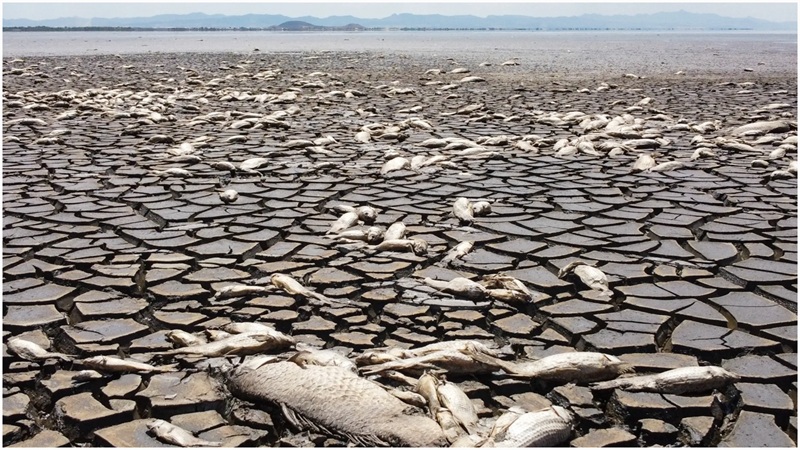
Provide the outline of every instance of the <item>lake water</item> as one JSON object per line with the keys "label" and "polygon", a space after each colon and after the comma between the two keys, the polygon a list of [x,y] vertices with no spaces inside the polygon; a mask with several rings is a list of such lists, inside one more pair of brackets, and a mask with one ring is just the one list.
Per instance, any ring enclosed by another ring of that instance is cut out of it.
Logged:
{"label": "lake water", "polygon": [[554,67],[568,67],[580,70],[624,70],[628,68],[647,72],[678,67],[682,70],[710,70],[759,65],[763,71],[797,72],[797,35],[792,33],[718,32],[650,32],[582,31],[578,32],[510,31],[452,31],[306,32],[228,31],[134,32],[3,32],[3,57],[38,56],[75,56],[79,55],[196,52],[229,52],[246,55],[258,52],[363,51],[421,55],[439,58],[451,57],[474,63],[489,59],[496,61],[516,57],[543,70]]}

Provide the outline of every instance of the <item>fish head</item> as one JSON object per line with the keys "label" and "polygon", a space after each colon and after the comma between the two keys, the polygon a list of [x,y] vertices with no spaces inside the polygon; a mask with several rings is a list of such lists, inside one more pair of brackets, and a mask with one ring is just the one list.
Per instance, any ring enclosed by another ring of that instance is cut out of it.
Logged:
{"label": "fish head", "polygon": [[104,356],[92,356],[94,357],[84,358],[83,363],[91,366],[102,367],[108,365],[108,359]]}
{"label": "fish head", "polygon": [[359,365],[369,365],[380,364],[400,359],[399,357],[388,352],[367,350],[360,355],[355,358],[356,363]]}
{"label": "fish head", "polygon": [[423,255],[427,253],[428,248],[428,244],[425,240],[419,239],[412,239],[411,247],[414,254],[420,256],[418,255]]}

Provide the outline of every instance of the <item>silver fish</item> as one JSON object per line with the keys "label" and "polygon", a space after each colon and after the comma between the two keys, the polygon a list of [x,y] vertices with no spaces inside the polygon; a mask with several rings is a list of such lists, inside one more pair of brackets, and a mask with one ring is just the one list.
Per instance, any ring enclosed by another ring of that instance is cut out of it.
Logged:
{"label": "silver fish", "polygon": [[277,287],[292,295],[299,295],[311,300],[315,300],[324,304],[357,304],[348,300],[344,300],[334,299],[315,292],[305,287],[293,278],[284,274],[273,274],[270,279],[272,284]]}
{"label": "silver fish", "polygon": [[459,197],[454,203],[453,208],[453,213],[456,218],[458,218],[461,223],[472,223],[474,220],[474,215],[473,204],[467,199],[463,197]]}
{"label": "silver fish", "polygon": [[480,299],[485,297],[485,288],[480,284],[463,277],[458,277],[446,282],[440,280],[436,280],[426,277],[423,281],[428,285],[440,291],[447,293],[472,299]]}
{"label": "silver fish", "polygon": [[337,239],[341,239],[355,241],[362,241],[371,244],[376,244],[384,239],[385,233],[381,227],[373,226],[365,230],[345,230],[333,237]]}
{"label": "silver fish", "polygon": [[606,295],[613,295],[608,286],[608,280],[606,275],[601,270],[589,265],[582,261],[573,261],[561,269],[558,274],[558,278],[563,278],[570,273],[575,273],[585,285]]}
{"label": "silver fish", "polygon": [[184,347],[187,346],[197,345],[201,345],[205,343],[205,340],[193,334],[186,332],[182,330],[172,330],[166,333],[166,337],[172,342]]}
{"label": "silver fish", "polygon": [[188,431],[163,420],[159,419],[151,419],[146,425],[149,431],[156,437],[163,442],[182,447],[221,447],[223,443],[209,441],[198,438]]}
{"label": "silver fish", "polygon": [[410,251],[416,255],[423,255],[427,253],[428,244],[425,240],[419,239],[400,239],[388,240],[384,239],[384,241],[378,244],[375,249],[379,251],[389,251],[406,252]]}
{"label": "silver fish", "polygon": [[678,394],[701,392],[719,388],[731,382],[739,381],[740,377],[736,374],[715,366],[695,366],[673,369],[653,375],[643,375],[617,379],[594,384],[590,387],[597,390],[620,389],[628,391],[636,391]]}
{"label": "silver fish", "polygon": [[201,345],[179,348],[160,353],[167,355],[183,354],[192,355],[200,355],[212,357],[231,355],[245,355],[289,347],[294,343],[294,338],[277,331],[269,332],[260,331],[235,334],[228,337]]}
{"label": "silver fish", "polygon": [[173,367],[165,366],[159,367],[137,361],[124,359],[108,356],[96,356],[81,360],[81,364],[94,369],[104,372],[139,372],[143,373],[164,372],[172,372],[178,370]]}
{"label": "silver fish", "polygon": [[529,412],[521,415],[503,432],[496,435],[491,443],[493,447],[515,448],[522,447],[554,447],[569,439],[572,433],[572,426],[573,420],[571,414],[564,408],[557,406],[552,406],[544,410],[535,412]]}
{"label": "silver fish", "polygon": [[334,366],[308,366],[303,368],[292,362],[278,362],[254,368],[242,366],[229,373],[228,384],[232,393],[247,400],[279,404],[289,420],[299,426],[327,434],[345,438],[356,444],[374,446],[438,447],[446,443],[442,431],[436,422],[425,416],[409,414],[409,406],[374,383],[361,377],[346,369]]}
{"label": "silver fish", "polygon": [[20,357],[26,360],[33,361],[55,358],[61,359],[65,361],[71,361],[72,357],[63,353],[46,351],[44,348],[33,342],[18,338],[10,338],[6,343],[8,350]]}
{"label": "silver fish", "polygon": [[390,172],[404,169],[410,165],[410,161],[403,157],[398,156],[386,162],[382,167],[380,171],[381,174],[384,175]]}
{"label": "silver fish", "polygon": [[466,353],[476,360],[489,365],[493,364],[507,373],[516,377],[577,383],[604,380],[615,377],[632,370],[630,365],[623,362],[618,358],[614,356],[596,352],[570,352],[551,355],[538,360],[518,362],[504,361],[482,353],[467,349]]}
{"label": "silver fish", "polygon": [[474,241],[463,241],[457,245],[443,258],[442,263],[446,264],[469,253],[474,245]]}

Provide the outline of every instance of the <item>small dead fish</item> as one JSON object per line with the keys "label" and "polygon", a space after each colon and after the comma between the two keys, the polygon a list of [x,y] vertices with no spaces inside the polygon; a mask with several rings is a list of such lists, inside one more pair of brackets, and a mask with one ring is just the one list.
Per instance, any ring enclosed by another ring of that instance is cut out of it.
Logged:
{"label": "small dead fish", "polygon": [[682,394],[706,391],[719,388],[731,382],[739,381],[740,377],[736,374],[715,366],[695,366],[673,369],[653,375],[643,375],[617,379],[593,384],[590,388],[598,390],[621,389],[627,391],[635,391],[674,394]]}
{"label": "small dead fish", "polygon": [[143,373],[164,372],[172,372],[178,370],[173,367],[167,367],[165,366],[159,367],[133,360],[129,360],[108,356],[95,356],[79,361],[83,365],[104,372],[139,372]]}
{"label": "small dead fish", "polygon": [[224,170],[235,171],[237,167],[233,164],[229,162],[225,161],[221,161],[217,162],[215,162],[211,165],[216,169],[219,170]]}
{"label": "small dead fish", "polygon": [[442,350],[431,353],[387,362],[375,365],[371,365],[362,367],[362,372],[366,375],[381,373],[387,371],[403,371],[422,372],[428,370],[442,370],[448,373],[465,374],[486,373],[495,370],[496,366],[485,364],[481,362],[469,355],[457,350]]}
{"label": "small dead fish", "polygon": [[472,223],[474,220],[474,215],[473,206],[471,202],[467,199],[463,197],[459,197],[454,203],[453,208],[453,213],[455,217],[459,219],[461,223]]}
{"label": "small dead fish", "polygon": [[404,239],[406,230],[406,225],[402,222],[396,222],[389,226],[389,227],[386,231],[384,238],[385,241]]}
{"label": "small dead fish", "polygon": [[602,271],[581,261],[574,261],[561,269],[558,274],[558,278],[563,278],[570,273],[575,273],[585,285],[606,295],[613,295],[608,286],[608,278]]}
{"label": "small dead fish", "polygon": [[766,161],[761,159],[755,159],[751,161],[750,166],[756,168],[766,168],[769,166],[769,162]]}
{"label": "small dead fish", "polygon": [[399,389],[391,389],[387,391],[407,404],[421,408],[427,407],[427,402],[425,398],[421,395],[411,391],[407,391]]}
{"label": "small dead fish", "polygon": [[448,264],[452,261],[465,255],[470,252],[474,244],[474,241],[464,241],[456,245],[443,259],[441,263]]}
{"label": "small dead fish", "polygon": [[364,143],[369,143],[371,140],[371,133],[367,131],[360,131],[355,135],[355,139],[357,142]]}
{"label": "small dead fish", "polygon": [[229,189],[219,193],[219,196],[222,201],[226,203],[232,203],[236,201],[239,197],[239,196],[238,192],[232,189]]}
{"label": "small dead fish", "polygon": [[786,150],[785,148],[781,148],[779,147],[778,149],[772,150],[768,156],[768,159],[778,159],[783,158],[786,154]]}
{"label": "small dead fish", "polygon": [[261,294],[269,291],[269,288],[264,286],[255,286],[240,284],[233,284],[224,286],[216,292],[212,300],[224,299],[229,298],[257,294]]}
{"label": "small dead fish", "polygon": [[344,214],[332,224],[330,228],[326,234],[335,234],[345,230],[357,224],[359,217],[355,211],[351,211]]}
{"label": "small dead fish", "polygon": [[380,173],[384,175],[390,172],[404,169],[410,165],[410,161],[406,158],[398,156],[386,162],[382,167]]}
{"label": "small dead fish", "polygon": [[693,153],[690,159],[694,160],[702,158],[713,158],[717,157],[716,153],[710,150],[703,148],[697,148]]}
{"label": "small dead fish", "polygon": [[337,239],[353,240],[366,242],[370,244],[376,244],[383,240],[385,235],[384,230],[380,227],[373,226],[365,230],[346,230],[334,236]]}
{"label": "small dead fish", "polygon": [[449,410],[456,421],[468,434],[473,434],[477,431],[478,419],[477,413],[472,402],[466,394],[456,385],[447,381],[443,381],[438,385],[437,390],[439,400],[443,407]]}
{"label": "small dead fish", "polygon": [[46,351],[46,349],[33,342],[18,338],[10,338],[6,343],[7,348],[16,355],[28,361],[34,361],[52,358],[57,358],[66,361],[71,361],[72,357],[63,353]]}
{"label": "small dead fish", "polygon": [[99,379],[104,378],[104,375],[94,370],[82,370],[72,376],[72,380],[79,381],[87,381],[95,379]]}
{"label": "small dead fish", "polygon": [[182,330],[172,330],[166,333],[166,337],[171,341],[183,347],[197,345],[203,345],[206,341],[198,337],[193,334],[186,332]]}
{"label": "small dead fish", "polygon": [[447,282],[426,277],[423,281],[428,285],[440,291],[471,299],[480,299],[485,297],[485,288],[480,284],[463,277],[457,277]]}
{"label": "small dead fish", "polygon": [[192,433],[184,429],[174,425],[161,419],[151,419],[146,425],[150,433],[154,435],[159,440],[166,443],[182,447],[221,447],[223,443],[209,441],[195,437]]}
{"label": "small dead fish", "polygon": [[477,217],[481,217],[489,215],[492,211],[491,204],[485,201],[480,201],[472,204],[473,211],[473,215]]}
{"label": "small dead fish", "polygon": [[654,167],[656,163],[653,157],[649,154],[641,154],[634,163],[633,167],[631,168],[631,172],[642,172]]}
{"label": "small dead fish", "polygon": [[441,404],[439,400],[438,390],[439,380],[433,375],[427,372],[420,376],[420,377],[414,388],[416,392],[426,400],[426,406],[427,406],[432,418],[436,419],[435,414],[438,409],[441,408]]}
{"label": "small dead fish", "polygon": [[532,299],[533,295],[524,283],[517,279],[504,274],[491,274],[483,277],[481,283],[488,289],[499,289],[508,290],[520,293],[524,298],[528,300]]}
{"label": "small dead fish", "polygon": [[421,239],[394,239],[392,240],[385,240],[375,247],[377,251],[390,251],[405,252],[410,251],[417,255],[423,255],[427,253],[428,246],[426,241]]}
{"label": "small dead fish", "polygon": [[239,166],[240,170],[245,171],[251,171],[259,168],[265,165],[271,161],[267,158],[257,157],[255,158],[251,158],[244,161]]}
{"label": "small dead fish", "polygon": [[299,351],[287,360],[295,363],[302,367],[311,365],[324,366],[336,366],[344,368],[353,372],[357,372],[357,368],[354,362],[345,356],[338,352],[333,350],[324,350],[316,349],[310,346],[298,343],[296,347]]}
{"label": "small dead fish", "polygon": [[315,300],[327,304],[356,304],[348,300],[333,299],[310,290],[302,285],[292,277],[284,274],[273,274],[270,279],[273,285],[283,290],[291,295],[299,295],[311,300]]}
{"label": "small dead fish", "polygon": [[295,343],[294,338],[277,331],[269,332],[260,331],[235,334],[228,337],[201,345],[179,348],[160,353],[166,355],[184,354],[191,355],[199,355],[213,357],[231,355],[245,355],[263,352],[287,347]]}
{"label": "small dead fish", "polygon": [[677,161],[669,161],[653,166],[646,170],[646,172],[666,172],[674,170],[681,168],[685,166],[683,162]]}
{"label": "small dead fish", "polygon": [[493,447],[515,448],[528,447],[554,447],[569,439],[572,433],[572,416],[566,409],[559,406],[552,406],[544,410],[522,414],[502,432],[495,436],[492,442]]}
{"label": "small dead fish", "polygon": [[171,168],[164,170],[153,170],[152,173],[157,176],[162,176],[191,177],[192,173],[185,169],[179,168]]}
{"label": "small dead fish", "polygon": [[273,327],[266,324],[255,322],[232,322],[222,327],[223,331],[231,334],[252,333],[264,333],[268,334],[277,332]]}

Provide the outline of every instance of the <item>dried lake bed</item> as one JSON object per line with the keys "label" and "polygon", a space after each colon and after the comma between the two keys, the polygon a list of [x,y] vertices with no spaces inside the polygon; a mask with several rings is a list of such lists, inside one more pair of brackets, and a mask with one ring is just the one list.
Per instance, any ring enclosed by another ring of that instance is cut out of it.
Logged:
{"label": "dried lake bed", "polygon": [[[706,43],[715,50],[682,63],[675,45],[628,52],[636,39],[617,40],[622,53],[584,36],[581,45],[523,50],[498,44],[481,52],[444,46],[432,51],[272,49],[249,41],[237,52],[83,54],[64,56],[16,55],[3,43],[3,385],[4,445],[52,447],[66,445],[153,447],[167,445],[147,429],[152,418],[163,419],[208,442],[227,446],[345,446],[349,438],[328,428],[307,432],[277,404],[235,396],[226,374],[243,356],[175,354],[177,329],[209,342],[240,323],[270,324],[301,348],[326,348],[361,364],[365,353],[379,348],[413,349],[439,342],[473,340],[496,348],[500,359],[517,362],[577,351],[615,355],[640,375],[693,366],[720,366],[740,377],[721,386],[684,394],[594,389],[588,380],[530,379],[495,370],[445,374],[471,401],[484,439],[502,413],[515,406],[531,412],[556,405],[571,414],[570,430],[559,446],[796,446],[797,244],[796,122],[797,100],[796,43],[776,47],[777,38]],[[526,298],[442,293],[425,279],[485,281],[501,273],[522,282]],[[404,240],[426,245],[397,244],[388,249],[328,233],[337,221],[349,234],[404,223]],[[605,273],[609,291],[591,288],[575,273],[559,277],[560,270],[579,260]],[[157,367],[114,372],[85,362],[102,354]],[[491,212],[463,221],[452,215],[455,201],[489,202]],[[13,337],[68,356],[26,357],[8,348]],[[414,392],[401,376],[360,374],[402,392]],[[271,276],[290,275],[314,294],[291,293]],[[347,223],[348,207],[373,207],[377,217]],[[651,155],[661,169],[631,170],[643,155]],[[296,352],[285,346],[263,352],[284,361]],[[448,256],[463,241],[473,243],[464,255]],[[433,366],[411,367],[404,377],[416,377]],[[429,416],[425,406],[412,414]]]}

